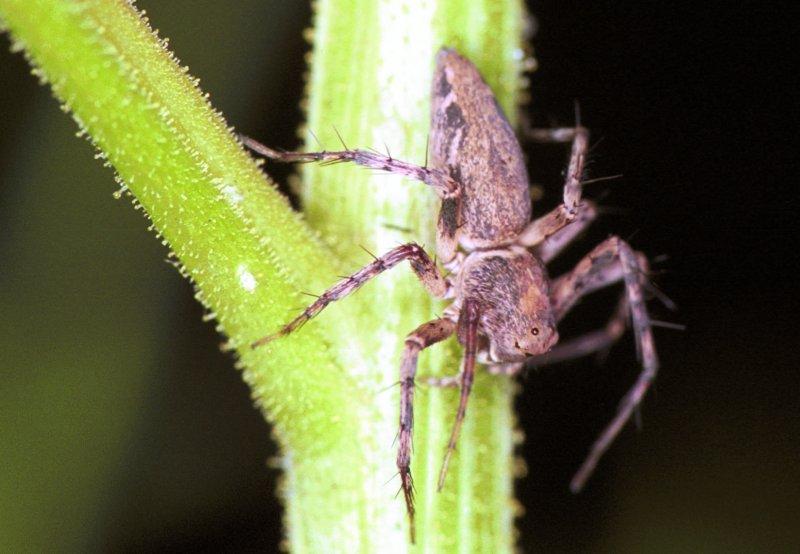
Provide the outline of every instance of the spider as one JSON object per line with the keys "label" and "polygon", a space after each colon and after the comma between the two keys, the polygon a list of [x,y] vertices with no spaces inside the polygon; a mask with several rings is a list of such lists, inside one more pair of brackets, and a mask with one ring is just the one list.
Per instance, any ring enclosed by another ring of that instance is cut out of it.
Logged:
{"label": "spider", "polygon": [[[316,152],[276,151],[244,136],[243,143],[258,154],[282,162],[349,162],[413,178],[431,187],[442,201],[437,226],[436,253],[449,275],[443,276],[426,251],[414,242],[398,246],[332,286],[298,316],[275,333],[253,342],[254,348],[292,332],[329,305],[355,291],[372,278],[406,260],[431,295],[451,301],[441,317],[423,324],[406,336],[400,369],[400,402],[397,464],[413,538],[414,500],[410,466],[414,386],[419,352],[455,334],[465,353],[458,376],[436,380],[435,384],[460,388],[459,406],[437,482],[441,491],[466,412],[477,363],[486,364],[491,373],[510,375],[518,373],[526,363],[539,365],[585,355],[606,348],[623,334],[630,316],[643,368],[638,379],[620,403],[617,414],[598,437],[570,485],[574,493],[581,489],[606,450],[640,404],[657,372],[658,361],[643,292],[648,269],[647,258],[615,235],[601,242],[568,273],[550,280],[544,267],[597,217],[596,206],[582,198],[582,180],[588,145],[588,131],[578,123],[574,128],[532,129],[533,140],[571,143],[571,152],[563,190],[563,202],[549,213],[532,220],[528,177],[519,143],[488,85],[484,82],[475,66],[453,49],[441,49],[437,56],[431,94],[430,164],[422,167],[371,151],[352,149]],[[556,325],[584,295],[622,280],[625,289],[606,327],[560,344]]]}

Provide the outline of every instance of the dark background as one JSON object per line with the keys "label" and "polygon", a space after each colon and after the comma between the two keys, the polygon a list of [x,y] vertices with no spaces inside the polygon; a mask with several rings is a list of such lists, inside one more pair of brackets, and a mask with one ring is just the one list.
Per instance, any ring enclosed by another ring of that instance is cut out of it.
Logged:
{"label": "dark background", "polygon": [[[565,269],[612,231],[658,259],[656,282],[680,307],[674,314],[653,302],[654,317],[685,324],[686,331],[656,330],[663,370],[643,409],[642,433],[628,427],[582,495],[572,497],[565,485],[638,371],[629,334],[601,363],[590,359],[527,373],[518,403],[528,475],[516,485],[526,513],[518,522],[524,551],[713,552],[796,551],[800,545],[800,446],[800,393],[797,348],[796,242],[789,224],[798,209],[795,165],[788,140],[797,130],[795,91],[789,89],[790,21],[777,2],[724,8],[709,4],[557,1],[532,2],[539,29],[534,42],[540,69],[532,76],[530,115],[538,124],[571,124],[574,100],[580,100],[583,122],[594,132],[590,176],[624,174],[623,179],[590,185],[589,192],[608,212],[556,269]],[[0,413],[0,538],[33,551],[58,544],[63,550],[274,550],[279,542],[281,509],[273,494],[278,474],[264,462],[276,453],[264,424],[212,327],[204,323],[189,286],[164,260],[166,253],[128,202],[112,200],[113,180],[85,142],[73,138],[74,124],[59,112],[47,89],[37,86],[21,56],[0,50]],[[272,144],[294,146],[306,46],[300,35],[310,16],[305,2],[147,2],[139,3],[232,124]],[[533,179],[544,187],[543,209],[557,201],[566,153],[564,147],[527,146]],[[561,335],[602,324],[613,303],[613,292],[588,302],[566,324]]]}

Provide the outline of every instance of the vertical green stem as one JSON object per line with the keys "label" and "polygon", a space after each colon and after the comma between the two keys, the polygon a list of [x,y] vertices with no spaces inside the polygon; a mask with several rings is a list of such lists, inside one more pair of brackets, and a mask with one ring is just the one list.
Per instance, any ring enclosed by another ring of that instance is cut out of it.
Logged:
{"label": "vertical green stem", "polygon": [[[339,147],[337,131],[348,146],[388,149],[393,157],[421,164],[425,162],[429,119],[429,92],[435,54],[441,46],[453,46],[476,62],[510,116],[515,116],[521,63],[521,35],[524,15],[520,2],[454,0],[403,2],[360,0],[325,0],[318,2],[313,39],[314,48],[309,86],[307,148],[312,149]],[[458,450],[443,493],[435,493],[437,474],[455,413],[456,391],[422,389],[416,400],[413,470],[419,501],[417,532],[420,551],[509,552],[514,542],[511,463],[514,422],[511,406],[513,386],[505,379],[482,376],[476,384]],[[305,166],[302,198],[309,223],[328,239],[334,251],[354,267],[368,260],[361,247],[380,254],[401,242],[418,241],[433,249],[437,202],[434,194],[423,185],[387,175],[372,175],[363,169],[341,165],[330,167]],[[369,284],[359,295],[365,302],[358,331],[366,350],[360,353],[371,369],[363,378],[377,395],[366,416],[364,439],[383,455],[369,460],[374,475],[392,475],[392,452],[387,447],[397,431],[397,395],[376,393],[396,381],[403,335],[440,313],[442,306],[429,298],[410,272],[398,269]],[[380,483],[364,483],[384,501],[370,502],[364,517],[370,532],[365,537],[367,551],[402,551],[392,530],[400,527],[397,501],[390,500],[399,485],[393,480],[388,488]],[[458,372],[460,351],[451,343],[422,354],[420,374]]]}

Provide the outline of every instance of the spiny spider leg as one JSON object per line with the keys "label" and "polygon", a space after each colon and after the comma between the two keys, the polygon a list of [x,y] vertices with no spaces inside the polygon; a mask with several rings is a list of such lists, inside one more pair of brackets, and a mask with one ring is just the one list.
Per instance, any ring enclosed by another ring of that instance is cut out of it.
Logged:
{"label": "spiny spider leg", "polygon": [[534,252],[546,265],[560,254],[567,246],[597,218],[597,208],[593,202],[587,201],[582,201],[579,211],[578,217],[570,224],[555,232],[548,235],[542,233],[543,239],[534,248]]}
{"label": "spiny spider leg", "polygon": [[405,162],[377,152],[357,149],[347,149],[340,151],[302,152],[274,150],[246,136],[240,136],[244,145],[259,154],[274,160],[282,162],[323,162],[334,163],[350,161],[358,165],[404,176],[424,183],[432,187],[440,198],[453,198],[459,195],[459,186],[446,172],[440,169],[424,167]]}
{"label": "spiny spider leg", "polygon": [[550,142],[560,142],[572,139],[571,153],[563,189],[563,203],[544,216],[533,221],[523,230],[518,238],[517,243],[526,247],[536,246],[558,231],[576,220],[585,203],[581,203],[582,188],[581,184],[588,148],[588,142],[589,134],[587,129],[578,125],[574,128],[540,129],[531,130],[542,140]]}
{"label": "spiny spider leg", "polygon": [[464,301],[458,323],[458,333],[459,341],[464,345],[464,356],[461,376],[460,399],[455,421],[440,472],[438,481],[437,490],[442,491],[450,459],[456,445],[465,416],[467,403],[474,379],[476,358],[478,342],[477,335],[479,320],[479,312],[477,303],[469,298]]}
{"label": "spiny spider leg", "polygon": [[341,299],[354,292],[371,279],[405,260],[409,260],[413,270],[427,290],[435,297],[442,298],[446,295],[449,286],[446,280],[439,273],[434,263],[424,250],[415,243],[406,243],[389,251],[361,269],[340,281],[327,290],[310,305],[298,316],[276,333],[262,338],[252,343],[251,347],[254,348],[265,344],[276,338],[287,335],[301,326],[325,308],[330,303]]}
{"label": "spiny spider leg", "polygon": [[518,243],[528,248],[533,248],[538,257],[547,264],[554,258],[573,240],[597,218],[597,209],[594,203],[583,199],[578,206],[577,214],[573,219],[569,218],[563,204],[559,206],[547,214],[531,222],[519,237]]}
{"label": "spiny spider leg", "polygon": [[634,252],[628,244],[618,237],[611,237],[599,245],[577,265],[573,271],[556,281],[551,294],[551,302],[558,320],[562,318],[580,297],[620,279],[624,280],[626,298],[630,310],[636,342],[642,365],[642,370],[637,380],[620,403],[616,416],[601,433],[592,446],[589,454],[569,485],[573,493],[581,490],[602,456],[638,407],[657,373],[658,361],[653,338],[650,319],[646,309],[642,283],[646,274],[647,266],[643,256]]}
{"label": "spiny spider leg", "polygon": [[423,324],[407,336],[403,353],[400,375],[401,394],[399,424],[399,445],[397,457],[397,465],[401,479],[401,484],[408,513],[411,537],[411,542],[415,540],[413,483],[410,468],[410,462],[412,441],[414,381],[417,368],[417,362],[420,351],[447,338],[455,332],[457,324],[447,319],[440,318]]}
{"label": "spiny spider leg", "polygon": [[[630,249],[629,245],[618,237],[613,236],[598,245],[587,255],[569,272],[556,278],[551,287],[551,306],[557,321],[562,320],[581,298],[597,290],[611,285],[625,278],[624,267],[620,260],[619,249],[615,244],[623,244],[626,248]],[[639,274],[639,283],[642,288],[649,268],[648,262],[644,254],[633,252]]]}

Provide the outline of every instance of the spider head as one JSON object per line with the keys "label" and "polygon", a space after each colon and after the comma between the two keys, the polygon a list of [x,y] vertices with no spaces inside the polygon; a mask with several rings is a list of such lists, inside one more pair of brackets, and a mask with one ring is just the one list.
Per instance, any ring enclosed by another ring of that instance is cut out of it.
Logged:
{"label": "spider head", "polygon": [[539,317],[524,317],[506,319],[503,326],[487,333],[490,347],[490,355],[493,360],[502,361],[518,360],[548,352],[558,341],[558,334],[555,323],[549,314],[543,314]]}
{"label": "spider head", "polygon": [[515,340],[515,348],[521,353],[526,356],[533,356],[546,353],[554,346],[558,339],[558,333],[555,324],[548,318],[543,318],[533,322],[529,328],[520,329],[520,332]]}
{"label": "spider head", "polygon": [[519,324],[507,329],[507,334],[503,340],[490,341],[500,358],[495,358],[510,360],[539,355],[549,351],[558,340],[558,333],[554,322],[547,318],[522,318]]}
{"label": "spider head", "polygon": [[514,362],[547,352],[558,340],[553,311],[550,304],[549,282],[543,264],[525,249],[512,247],[505,250],[497,250],[473,254],[472,262],[465,265],[462,289],[464,296],[476,299],[480,302],[481,330],[487,339],[490,359],[495,362]]}

